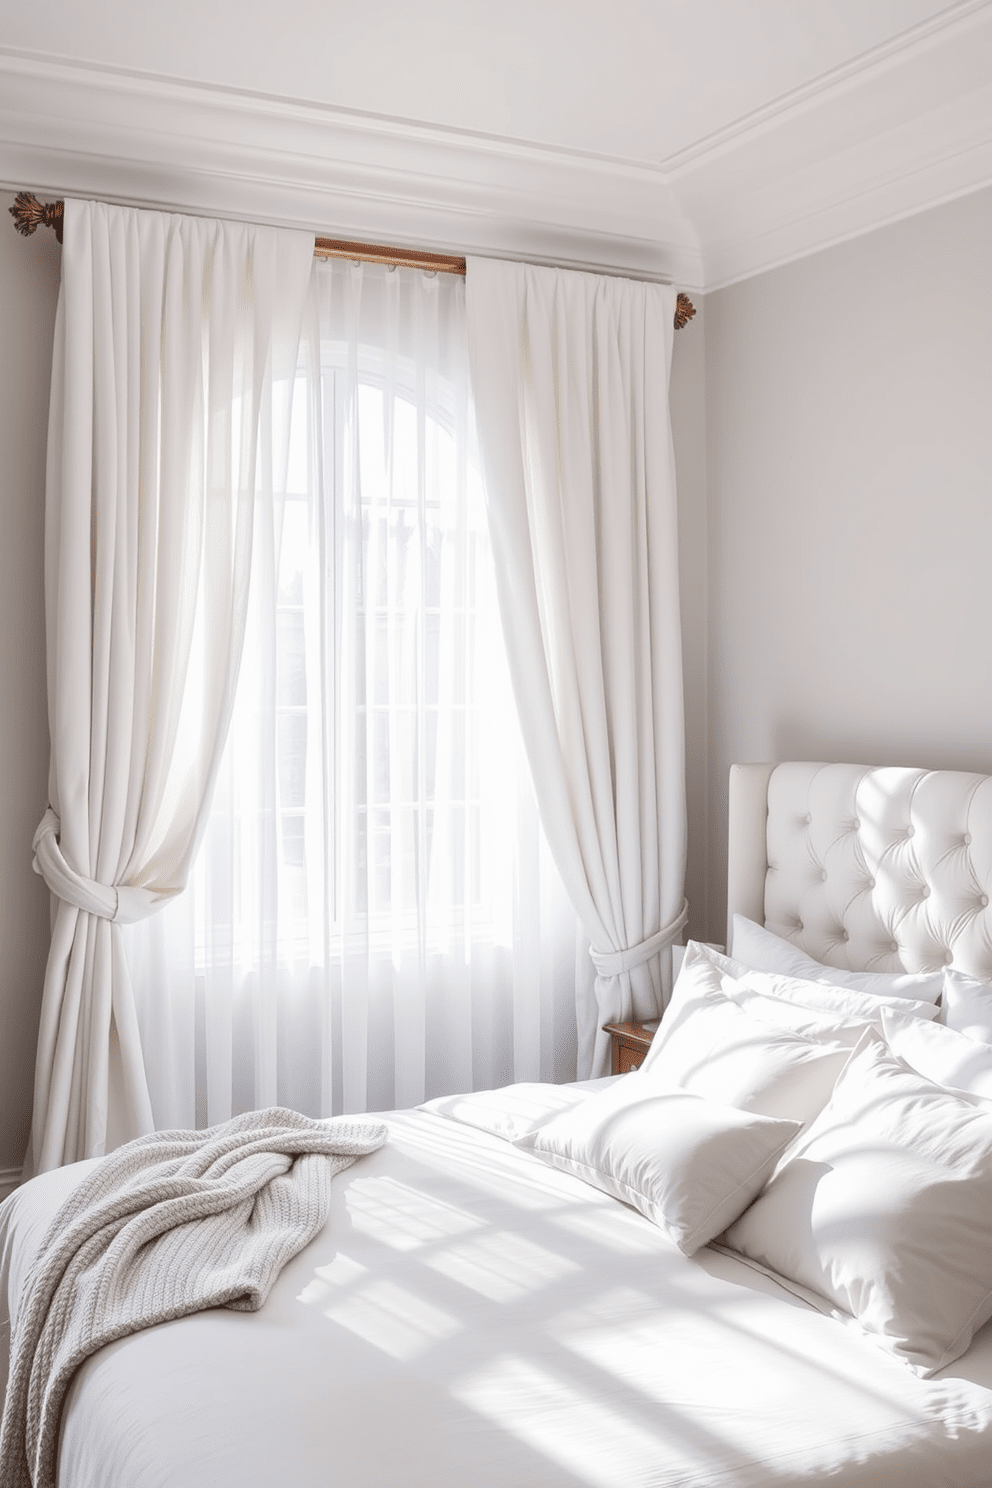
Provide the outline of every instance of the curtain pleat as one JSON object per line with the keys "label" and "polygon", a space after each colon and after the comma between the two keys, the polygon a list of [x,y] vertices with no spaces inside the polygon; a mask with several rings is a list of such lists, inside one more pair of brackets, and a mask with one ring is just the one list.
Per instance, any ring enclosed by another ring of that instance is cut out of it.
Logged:
{"label": "curtain pleat", "polygon": [[676,490],[668,401],[675,291],[664,286],[472,257],[466,266],[469,344],[501,608],[516,699],[549,843],[589,938],[597,971],[594,1000],[583,999],[588,980],[579,976],[579,1074],[606,1073],[608,1046],[602,1022],[653,1017],[661,1012],[664,968],[661,952],[683,923],[686,832]]}
{"label": "curtain pleat", "polygon": [[[153,913],[183,889],[197,848],[232,708],[244,632],[257,493],[272,482],[259,456],[259,432],[280,381],[290,390],[313,245],[308,235],[67,200],[49,432],[45,572],[51,760],[48,809],[35,838],[36,864],[55,894],[54,925],[42,1003],[29,1172],[100,1154],[109,1146],[152,1129],[154,1120],[133,986],[122,944],[122,923]],[[168,1011],[155,1010],[159,1033]]]}

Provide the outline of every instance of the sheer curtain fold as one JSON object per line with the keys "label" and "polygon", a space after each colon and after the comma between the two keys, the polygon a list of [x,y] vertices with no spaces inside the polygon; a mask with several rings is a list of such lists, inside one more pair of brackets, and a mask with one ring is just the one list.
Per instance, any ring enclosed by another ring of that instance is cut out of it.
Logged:
{"label": "sheer curtain fold", "polygon": [[125,933],[146,1044],[157,1052],[148,1074],[158,1124],[202,1124],[275,1101],[317,1115],[415,1104],[431,1095],[531,1078],[568,1078],[574,1073],[575,919],[542,836],[512,701],[497,608],[469,382],[463,282],[448,276],[332,260],[312,266],[293,408],[286,482],[257,516],[244,653],[230,735],[193,883],[183,899]]}
{"label": "sheer curtain fold", "polygon": [[675,291],[663,286],[471,257],[466,280],[470,354],[501,608],[515,693],[548,841],[591,943],[597,970],[594,1005],[579,1005],[579,1074],[604,1073],[608,1041],[599,1028],[603,1021],[657,1016],[662,995],[660,950],[684,924],[685,796],[676,491],[668,402]]}
{"label": "sheer curtain fold", "polygon": [[53,932],[43,996],[29,1171],[103,1153],[107,1146],[151,1129],[154,1121],[121,923],[153,912],[183,889],[197,846],[230,716],[244,632],[257,489],[272,484],[270,425],[280,377],[290,389],[313,243],[305,234],[67,200],[49,429],[45,572],[51,759],[48,808],[35,840],[35,865],[53,891]]}

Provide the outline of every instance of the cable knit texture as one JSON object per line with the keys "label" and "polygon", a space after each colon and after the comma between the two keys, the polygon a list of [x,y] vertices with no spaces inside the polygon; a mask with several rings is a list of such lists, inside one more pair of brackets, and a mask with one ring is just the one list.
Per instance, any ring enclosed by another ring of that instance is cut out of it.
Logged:
{"label": "cable knit texture", "polygon": [[55,1217],[39,1251],[18,1304],[11,1350],[11,1366],[0,1434],[0,1483],[6,1488],[55,1488],[61,1408],[76,1369],[97,1349],[132,1332],[218,1305],[251,1312],[263,1304],[281,1268],[315,1236],[327,1219],[332,1176],[384,1143],[387,1129],[381,1123],[312,1119],[292,1111],[275,1108],[246,1114],[208,1130],[158,1132],[131,1142],[106,1157],[71,1195]]}

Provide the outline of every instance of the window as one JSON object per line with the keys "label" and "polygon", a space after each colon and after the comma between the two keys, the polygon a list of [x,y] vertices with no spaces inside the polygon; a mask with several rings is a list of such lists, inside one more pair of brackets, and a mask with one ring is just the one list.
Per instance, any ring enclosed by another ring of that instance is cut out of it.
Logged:
{"label": "window", "polygon": [[157,923],[172,925],[156,954],[174,967],[168,1002],[183,1007],[185,1065],[174,1085],[194,1087],[198,1125],[255,1105],[287,1103],[316,1114],[408,1104],[445,1091],[573,1074],[575,919],[543,843],[518,733],[496,602],[482,480],[474,453],[461,282],[446,277],[328,262],[316,265],[279,491],[258,504],[248,625],[233,723],[204,841],[186,901],[146,924],[145,956]]}

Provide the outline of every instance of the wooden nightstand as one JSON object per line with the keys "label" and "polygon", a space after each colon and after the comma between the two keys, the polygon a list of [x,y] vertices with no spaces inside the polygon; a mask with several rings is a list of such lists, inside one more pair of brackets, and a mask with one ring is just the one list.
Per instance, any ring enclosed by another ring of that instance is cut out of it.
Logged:
{"label": "wooden nightstand", "polygon": [[638,1068],[643,1060],[646,1052],[659,1026],[660,1020],[655,1019],[642,1023],[620,1023],[604,1025],[604,1030],[611,1035],[611,1071],[614,1075],[624,1073]]}

